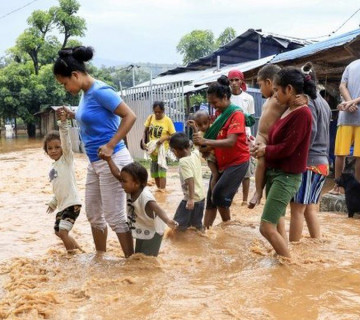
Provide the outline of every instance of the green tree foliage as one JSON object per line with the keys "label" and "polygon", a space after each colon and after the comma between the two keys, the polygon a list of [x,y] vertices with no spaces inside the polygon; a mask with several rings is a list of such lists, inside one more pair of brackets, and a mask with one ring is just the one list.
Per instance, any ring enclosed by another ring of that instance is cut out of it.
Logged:
{"label": "green tree foliage", "polygon": [[28,126],[28,130],[34,124],[34,118],[33,114],[38,110],[37,106],[42,100],[46,98],[46,87],[38,82],[37,76],[35,75],[32,63],[30,61],[24,64],[14,62],[0,70],[0,101],[2,117],[7,118],[21,117]]}
{"label": "green tree foliage", "polygon": [[219,36],[216,41],[216,46],[219,47],[223,46],[233,40],[236,36],[236,30],[231,27],[227,27]]}
{"label": "green tree foliage", "polygon": [[211,53],[214,49],[214,35],[212,31],[208,30],[194,30],[188,34],[184,35],[180,40],[176,48],[179,53],[183,55],[183,63],[187,64],[195,60],[205,56]]}
{"label": "green tree foliage", "polygon": [[183,36],[180,40],[176,48],[179,53],[183,55],[183,62],[185,65],[202,57],[206,56],[210,54],[218,48],[224,45],[236,37],[236,32],[232,27],[228,27],[223,31],[215,41],[213,32],[209,30],[195,30]]}
{"label": "green tree foliage", "polygon": [[60,32],[64,37],[62,48],[66,47],[69,38],[73,36],[77,36],[81,37],[85,35],[86,25],[85,19],[75,15],[78,11],[81,5],[75,0],[59,0],[60,7],[54,7],[49,10],[50,14],[54,17],[54,22]]}
{"label": "green tree foliage", "polygon": [[[42,108],[52,105],[70,104],[77,105],[79,98],[66,93],[64,89],[56,83],[52,71],[52,65],[56,58],[59,50],[68,44],[74,46],[81,44],[72,36],[83,36],[86,29],[84,18],[76,16],[80,6],[76,0],[59,0],[59,6],[51,8],[47,11],[37,10],[33,12],[27,20],[29,27],[17,38],[16,45],[7,51],[7,56],[2,59],[0,74],[0,115],[4,118],[20,118],[27,124],[29,136],[33,135],[36,121],[34,114]],[[64,37],[61,41],[57,38]]]}

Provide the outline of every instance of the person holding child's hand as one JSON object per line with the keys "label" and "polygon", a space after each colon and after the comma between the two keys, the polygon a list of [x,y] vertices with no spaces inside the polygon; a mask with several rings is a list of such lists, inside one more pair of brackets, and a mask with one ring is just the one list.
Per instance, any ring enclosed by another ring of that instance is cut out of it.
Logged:
{"label": "person holding child's hand", "polygon": [[76,113],[64,106],[58,113],[65,112],[68,119],[76,119],[80,132],[81,139],[84,145],[89,164],[87,171],[85,195],[86,215],[90,224],[96,251],[100,253],[105,252],[108,232],[108,225],[116,233],[125,257],[129,257],[133,252],[133,245],[125,211],[126,195],[116,179],[112,175],[106,163],[99,158],[98,150],[100,149],[100,154],[108,157],[112,157],[117,166],[122,167],[132,162],[132,158],[123,140],[132,127],[136,120],[136,115],[112,87],[103,82],[92,77],[88,72],[86,62],[92,59],[94,52],[92,47],[79,46],[71,48],[64,48],[60,50],[53,67],[53,72],[56,79],[64,88],[68,92],[73,95],[82,94]]}

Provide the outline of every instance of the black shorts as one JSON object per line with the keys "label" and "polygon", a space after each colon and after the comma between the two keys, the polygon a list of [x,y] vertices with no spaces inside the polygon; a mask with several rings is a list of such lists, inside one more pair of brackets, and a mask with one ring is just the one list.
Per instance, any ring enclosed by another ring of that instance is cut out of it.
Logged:
{"label": "black shorts", "polygon": [[234,166],[228,168],[221,173],[214,187],[213,192],[211,192],[210,183],[207,195],[206,209],[213,209],[219,207],[229,208],[236,193],[238,189],[248,170],[249,162],[247,162]]}
{"label": "black shorts", "polygon": [[55,223],[54,228],[57,233],[60,229],[70,231],[72,228],[74,224],[80,213],[81,207],[81,205],[75,205],[67,208],[63,210],[58,212],[56,215],[56,219]]}

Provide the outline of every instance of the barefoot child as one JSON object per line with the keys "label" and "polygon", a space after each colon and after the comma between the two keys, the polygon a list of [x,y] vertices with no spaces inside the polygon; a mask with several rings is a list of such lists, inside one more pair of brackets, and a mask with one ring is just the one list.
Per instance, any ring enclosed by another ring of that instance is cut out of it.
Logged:
{"label": "barefoot child", "polygon": [[[288,107],[280,105],[273,95],[274,94],[273,87],[273,77],[282,69],[276,65],[268,64],[261,68],[258,73],[257,80],[262,95],[267,99],[263,106],[261,116],[259,122],[258,132],[256,137],[255,144],[263,143],[267,144],[269,129],[281,116]],[[259,204],[262,197],[262,194],[265,183],[265,161],[264,157],[258,157],[255,174],[255,180],[256,190],[248,206],[250,208],[254,208],[256,204]]]}
{"label": "barefoot child", "polygon": [[176,211],[174,218],[179,224],[178,230],[185,231],[188,227],[192,226],[201,231],[203,230],[203,226],[202,221],[204,208],[205,198],[203,187],[201,162],[198,150],[191,151],[190,142],[185,133],[175,133],[170,140],[170,147],[172,151],[179,160],[179,167],[180,179],[183,191],[184,198],[179,205]]}
{"label": "barefoot child", "polygon": [[57,113],[62,123],[59,125],[60,133],[56,131],[46,135],[43,148],[50,158],[55,161],[49,174],[50,181],[52,184],[54,195],[53,199],[49,202],[48,206],[47,213],[51,213],[58,209],[54,229],[57,236],[62,240],[67,251],[71,252],[75,249],[81,249],[77,243],[69,234],[70,231],[79,215],[81,207],[81,203],[76,184],[74,168],[73,155],[69,134],[69,130],[66,118],[66,114],[63,110]]}
{"label": "barefoot child", "polygon": [[[194,132],[195,133],[199,131],[205,134],[206,132],[209,128],[211,124],[211,120],[209,115],[206,111],[200,110],[194,114],[193,120],[188,120],[188,125],[193,128]],[[205,153],[207,154],[206,159],[208,166],[210,169],[212,175],[211,184],[211,189],[212,191],[218,179],[219,175],[218,168],[217,169],[216,159],[212,149],[209,149],[209,151]],[[202,151],[205,151],[205,148],[201,148]]]}
{"label": "barefoot child", "polygon": [[132,236],[136,239],[135,253],[142,253],[151,256],[157,256],[159,252],[166,225],[173,229],[177,227],[177,223],[173,220],[169,219],[164,211],[158,205],[154,197],[147,186],[148,175],[147,171],[143,166],[136,162],[131,163],[125,166],[120,170],[114,162],[111,157],[102,156],[102,159],[107,161],[112,173],[120,182],[124,190],[127,194],[127,207],[128,223],[132,232]]}

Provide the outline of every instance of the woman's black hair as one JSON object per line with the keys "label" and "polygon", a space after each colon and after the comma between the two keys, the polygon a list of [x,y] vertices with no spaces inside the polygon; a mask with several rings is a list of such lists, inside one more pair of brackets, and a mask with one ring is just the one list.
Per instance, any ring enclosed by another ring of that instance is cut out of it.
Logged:
{"label": "woman's black hair", "polygon": [[228,77],[224,75],[222,75],[222,76],[218,78],[216,83],[210,85],[207,91],[207,94],[214,94],[217,98],[222,99],[225,97],[228,97],[226,98],[230,99],[231,95],[230,83]]}
{"label": "woman's black hair", "polygon": [[278,73],[274,78],[275,83],[281,87],[284,88],[290,84],[294,89],[297,94],[301,94],[304,93],[310,96],[310,98],[315,99],[317,96],[315,83],[309,75],[304,75],[301,70],[293,67],[286,67],[279,71]]}
{"label": "woman's black hair", "polygon": [[53,67],[53,71],[54,75],[59,75],[65,77],[71,77],[72,72],[77,71],[84,73],[88,73],[84,62],[91,60],[94,54],[94,50],[92,47],[78,46],[79,47],[67,48],[61,49],[58,53],[58,57],[55,62]]}
{"label": "woman's black hair", "polygon": [[190,141],[188,137],[185,133],[181,132],[179,132],[172,135],[169,142],[170,147],[174,149],[181,150],[188,149],[190,146]]}
{"label": "woman's black hair", "polygon": [[47,145],[50,141],[57,140],[61,141],[59,132],[57,131],[51,131],[44,137],[43,144],[43,148],[46,153],[48,153],[47,150]]}
{"label": "woman's black hair", "polygon": [[145,187],[147,185],[148,177],[148,173],[146,169],[140,164],[138,162],[134,162],[124,166],[121,170],[121,172],[125,172],[129,174],[133,179],[135,181],[141,185],[143,187]]}
{"label": "woman's black hair", "polygon": [[165,109],[164,102],[162,101],[155,101],[153,104],[153,110],[157,107],[158,107],[162,110],[160,111],[165,111]]}

